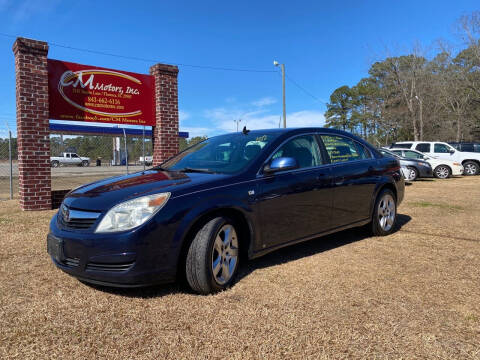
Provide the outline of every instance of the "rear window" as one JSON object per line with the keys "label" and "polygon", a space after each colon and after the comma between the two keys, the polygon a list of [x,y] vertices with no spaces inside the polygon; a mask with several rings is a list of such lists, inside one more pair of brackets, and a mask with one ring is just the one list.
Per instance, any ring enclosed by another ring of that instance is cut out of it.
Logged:
{"label": "rear window", "polygon": [[460,150],[466,152],[472,152],[476,151],[474,149],[474,145],[472,144],[461,144],[461,146]]}
{"label": "rear window", "polygon": [[415,149],[418,151],[423,152],[430,152],[430,144],[428,143],[421,143],[417,144]]}
{"label": "rear window", "polygon": [[393,147],[405,149],[410,149],[412,145],[412,143],[395,143],[393,146]]}

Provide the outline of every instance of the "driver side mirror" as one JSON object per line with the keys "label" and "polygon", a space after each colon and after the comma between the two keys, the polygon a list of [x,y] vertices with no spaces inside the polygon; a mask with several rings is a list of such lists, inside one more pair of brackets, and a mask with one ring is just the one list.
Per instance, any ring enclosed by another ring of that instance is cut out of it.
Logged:
{"label": "driver side mirror", "polygon": [[264,172],[270,174],[281,171],[291,170],[295,169],[299,167],[297,162],[295,158],[289,157],[280,157],[273,160],[268,164],[264,167]]}
{"label": "driver side mirror", "polygon": [[455,150],[454,149],[450,149],[449,152],[450,154],[454,154],[455,152]]}

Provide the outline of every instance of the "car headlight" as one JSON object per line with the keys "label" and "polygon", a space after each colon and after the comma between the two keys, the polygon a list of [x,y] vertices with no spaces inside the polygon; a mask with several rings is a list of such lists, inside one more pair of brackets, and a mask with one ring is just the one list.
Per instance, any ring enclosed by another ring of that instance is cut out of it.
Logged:
{"label": "car headlight", "polygon": [[97,233],[101,233],[116,232],[128,230],[138,226],[144,223],[148,220],[164,206],[170,197],[170,193],[161,193],[158,194],[141,197],[118,204],[108,211],[106,215],[103,218],[95,231]]}

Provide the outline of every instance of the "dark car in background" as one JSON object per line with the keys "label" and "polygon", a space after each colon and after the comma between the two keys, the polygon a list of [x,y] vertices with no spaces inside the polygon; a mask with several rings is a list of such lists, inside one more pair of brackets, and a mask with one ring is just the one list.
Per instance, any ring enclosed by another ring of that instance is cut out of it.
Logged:
{"label": "dark car in background", "polygon": [[388,149],[382,148],[377,149],[382,155],[397,158],[402,166],[407,168],[409,171],[408,178],[405,180],[413,181],[419,178],[427,178],[433,176],[433,170],[431,165],[426,161],[419,159],[412,159],[404,157],[394,153]]}
{"label": "dark car in background", "polygon": [[383,156],[371,145],[348,133],[337,130],[318,128],[247,131],[213,137],[191,147],[158,166],[145,171],[98,181],[78,188],[67,194],[59,210],[52,218],[47,243],[48,252],[57,267],[80,280],[97,284],[128,287],[149,285],[185,278],[194,291],[205,294],[222,290],[233,283],[241,259],[256,258],[279,248],[349,228],[367,225],[374,235],[386,235],[394,231],[398,205],[404,197],[404,182],[397,159]]}
{"label": "dark car in background", "polygon": [[480,143],[476,142],[449,142],[450,146],[451,145],[458,150],[462,152],[473,152],[480,153]]}

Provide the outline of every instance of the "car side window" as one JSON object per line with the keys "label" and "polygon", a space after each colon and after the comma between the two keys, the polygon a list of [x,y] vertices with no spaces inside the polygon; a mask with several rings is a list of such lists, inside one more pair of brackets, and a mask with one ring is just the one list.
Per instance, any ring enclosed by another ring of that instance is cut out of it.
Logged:
{"label": "car side window", "polygon": [[298,164],[299,168],[306,168],[320,165],[324,163],[321,154],[317,141],[313,135],[302,135],[290,140],[283,145],[273,154],[272,159],[275,159],[281,157],[290,157],[295,158]]}
{"label": "car side window", "polygon": [[424,152],[430,152],[430,144],[428,143],[418,143],[415,148],[417,151]]}
{"label": "car side window", "polygon": [[405,152],[405,157],[409,158],[422,159],[424,158],[424,156],[416,152],[412,151],[405,151],[404,154]]}
{"label": "car side window", "polygon": [[474,145],[472,144],[462,144],[461,147],[461,151],[468,152],[472,152],[476,151],[474,149]]}
{"label": "car side window", "polygon": [[434,152],[437,153],[449,153],[450,150],[449,147],[444,144],[436,143],[434,145]]}
{"label": "car side window", "polygon": [[367,157],[366,151],[359,150],[354,141],[348,138],[342,136],[330,135],[321,135],[321,138],[324,144],[331,161],[331,163],[345,162],[366,159],[370,157],[370,156]]}
{"label": "car side window", "polygon": [[356,143],[356,146],[360,156],[363,159],[368,159],[372,157],[372,156],[369,150],[367,149],[362,145],[358,143]]}
{"label": "car side window", "polygon": [[391,150],[392,153],[393,151],[393,153],[398,155],[401,156],[402,156],[402,151],[398,150]]}

